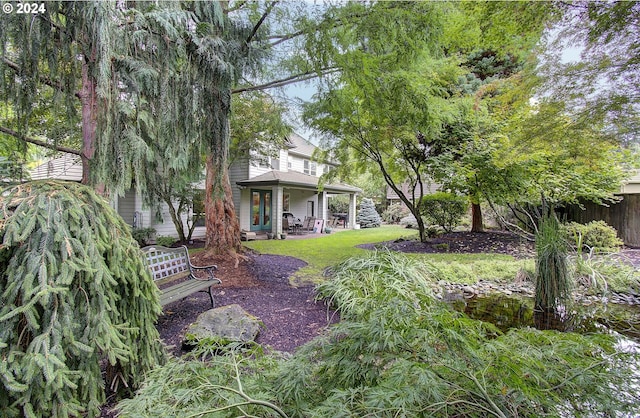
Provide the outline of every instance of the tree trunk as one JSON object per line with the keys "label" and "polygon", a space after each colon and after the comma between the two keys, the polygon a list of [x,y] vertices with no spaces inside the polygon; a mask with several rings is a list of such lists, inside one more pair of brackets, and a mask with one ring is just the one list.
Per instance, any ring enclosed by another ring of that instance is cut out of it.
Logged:
{"label": "tree trunk", "polygon": [[[231,186],[226,165],[219,166],[213,162],[213,155],[208,155],[206,161],[206,169],[205,218],[206,232],[205,251],[214,254],[229,254],[236,257],[241,248],[239,223],[235,213]],[[218,170],[222,170],[221,174]]]}
{"label": "tree trunk", "polygon": [[413,214],[416,218],[417,225],[419,233],[419,237],[421,242],[426,242],[428,237],[427,237],[423,220],[420,214],[418,213],[417,215]]}
{"label": "tree trunk", "polygon": [[484,232],[483,224],[483,220],[480,203],[472,203],[472,223],[471,232]]}
{"label": "tree trunk", "polygon": [[82,88],[80,94],[82,118],[82,135],[83,141],[82,143],[81,158],[83,170],[81,184],[89,184],[90,180],[90,161],[94,158],[95,152],[95,143],[97,123],[97,100],[96,81],[89,73],[89,64],[84,62],[82,68]]}
{"label": "tree trunk", "polygon": [[180,209],[182,205],[181,203],[178,210],[175,209],[174,204],[170,197],[164,196],[163,200],[167,205],[171,219],[178,234],[179,241],[184,244],[187,240],[184,233],[184,225],[181,217],[181,213]]}

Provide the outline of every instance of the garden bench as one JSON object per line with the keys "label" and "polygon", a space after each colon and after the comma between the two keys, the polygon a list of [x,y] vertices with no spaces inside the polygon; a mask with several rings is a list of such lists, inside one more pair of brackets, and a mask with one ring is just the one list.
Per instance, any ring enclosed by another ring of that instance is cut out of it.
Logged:
{"label": "garden bench", "polygon": [[[213,265],[200,267],[192,265],[186,245],[175,249],[161,246],[147,246],[142,249],[148,266],[152,274],[155,283],[160,290],[161,294],[160,302],[162,306],[184,298],[196,292],[208,292],[212,308],[214,305],[212,286],[222,282],[213,275],[218,266]],[[176,284],[164,286],[177,280]]]}

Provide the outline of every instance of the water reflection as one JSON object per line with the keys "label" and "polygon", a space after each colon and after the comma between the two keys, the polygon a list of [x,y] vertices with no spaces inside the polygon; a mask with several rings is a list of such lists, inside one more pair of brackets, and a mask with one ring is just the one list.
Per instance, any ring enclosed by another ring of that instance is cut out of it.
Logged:
{"label": "water reflection", "polygon": [[451,302],[452,306],[458,311],[463,312],[471,318],[492,323],[505,332],[511,328],[532,327],[543,330],[556,330],[565,332],[590,333],[615,331],[640,343],[640,307],[614,304],[601,304],[565,306],[553,311],[546,311],[534,310],[534,301],[530,298],[509,296],[499,293],[493,293],[472,298],[456,300]]}

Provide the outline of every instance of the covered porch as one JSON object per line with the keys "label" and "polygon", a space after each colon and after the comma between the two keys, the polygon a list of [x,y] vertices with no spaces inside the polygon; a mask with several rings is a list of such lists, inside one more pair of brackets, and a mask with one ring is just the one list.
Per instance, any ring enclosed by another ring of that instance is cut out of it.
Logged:
{"label": "covered porch", "polygon": [[[259,233],[270,232],[274,234],[291,233],[294,229],[286,230],[283,214],[290,214],[289,218],[300,224],[294,231],[300,233],[310,233],[315,229],[317,233],[321,233],[328,224],[329,220],[339,217],[329,212],[329,202],[332,197],[338,195],[349,195],[349,211],[345,214],[340,214],[339,228],[354,229],[356,216],[356,195],[362,191],[354,186],[342,184],[327,184],[320,186],[318,177],[295,172],[271,171],[256,177],[236,182],[240,190],[239,218],[241,230]],[[313,217],[315,222],[321,221],[310,228],[302,228],[301,224]]]}

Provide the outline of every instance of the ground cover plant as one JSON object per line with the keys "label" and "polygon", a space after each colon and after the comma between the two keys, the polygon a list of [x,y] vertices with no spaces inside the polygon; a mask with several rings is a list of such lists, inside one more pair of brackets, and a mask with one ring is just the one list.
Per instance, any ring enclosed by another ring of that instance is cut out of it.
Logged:
{"label": "ground cover plant", "polygon": [[608,416],[637,413],[638,394],[632,389],[640,383],[628,365],[638,361],[638,355],[616,351],[615,337],[608,335],[582,335],[525,329],[502,333],[491,325],[470,319],[436,300],[429,291],[432,278],[418,260],[379,249],[361,257],[350,258],[332,269],[332,278],[317,287],[318,293],[340,311],[343,320],[290,356],[266,355],[259,349],[227,351],[223,356],[210,356],[221,348],[214,344],[200,347],[197,357],[173,359],[165,366],[153,371],[135,398],[120,404],[123,417],[176,416],[346,417],[449,416],[467,417],[488,416]]}
{"label": "ground cover plant", "polygon": [[73,183],[51,181],[23,184],[4,191],[0,204],[0,340],[0,410],[3,417],[39,417],[98,416],[100,407],[105,401],[106,392],[120,392],[134,389],[147,371],[164,361],[164,352],[155,325],[160,309],[157,290],[129,228],[104,199],[89,188]]}

